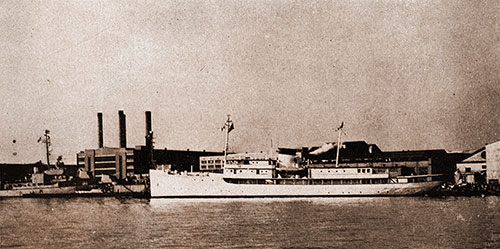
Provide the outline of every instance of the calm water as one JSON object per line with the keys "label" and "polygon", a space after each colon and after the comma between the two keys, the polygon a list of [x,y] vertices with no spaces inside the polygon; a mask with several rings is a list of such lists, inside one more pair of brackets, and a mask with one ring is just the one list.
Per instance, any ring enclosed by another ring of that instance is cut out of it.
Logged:
{"label": "calm water", "polygon": [[224,248],[242,247],[267,248],[462,248],[500,248],[500,197],[432,198],[393,197],[389,198],[278,199],[172,200],[151,200],[100,198],[51,199],[0,199],[0,248],[162,248],[166,247],[203,248],[211,247]]}

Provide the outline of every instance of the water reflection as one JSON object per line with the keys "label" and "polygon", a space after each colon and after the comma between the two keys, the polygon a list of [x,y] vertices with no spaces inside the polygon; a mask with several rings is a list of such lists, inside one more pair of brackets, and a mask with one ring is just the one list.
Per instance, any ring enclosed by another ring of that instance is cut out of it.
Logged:
{"label": "water reflection", "polygon": [[216,204],[241,203],[257,203],[261,204],[268,203],[306,203],[317,204],[340,205],[344,206],[347,205],[357,205],[363,203],[370,203],[387,201],[390,197],[385,198],[385,197],[339,197],[335,198],[184,198],[159,198],[151,199],[150,202],[151,207],[160,209],[161,208],[168,208],[183,207],[189,205],[205,204],[209,203]]}

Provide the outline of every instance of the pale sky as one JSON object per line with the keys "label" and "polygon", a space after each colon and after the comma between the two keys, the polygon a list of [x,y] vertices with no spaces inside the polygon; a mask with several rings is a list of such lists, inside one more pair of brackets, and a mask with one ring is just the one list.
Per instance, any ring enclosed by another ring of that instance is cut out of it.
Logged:
{"label": "pale sky", "polygon": [[77,151],[97,147],[97,112],[104,112],[104,141],[106,146],[118,146],[118,110],[123,109],[127,117],[127,134],[128,148],[144,144],[144,110],[152,111],[153,127],[156,137],[156,148],[222,151],[225,136],[220,130],[228,113],[235,122],[230,144],[233,150],[244,152],[269,151],[272,138],[274,150],[277,146],[312,146],[336,140],[334,128],[344,121],[348,140],[362,140],[376,144],[383,150],[434,149],[473,150],[500,139],[500,1],[408,1],[398,0],[318,1],[65,1],[0,1],[0,79],[1,85],[0,162],[33,162],[44,159],[44,147],[36,142],[46,128],[52,132],[53,159],[62,154],[66,163],[74,163]]}

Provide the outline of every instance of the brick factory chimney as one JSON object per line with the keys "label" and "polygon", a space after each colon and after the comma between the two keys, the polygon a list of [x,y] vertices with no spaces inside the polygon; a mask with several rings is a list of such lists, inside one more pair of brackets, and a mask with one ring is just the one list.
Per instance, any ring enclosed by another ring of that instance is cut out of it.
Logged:
{"label": "brick factory chimney", "polygon": [[146,123],[146,135],[148,135],[152,130],[151,111],[150,113],[150,111],[146,111],[145,113]]}
{"label": "brick factory chimney", "polygon": [[101,112],[99,112],[98,114],[97,112],[98,124],[98,148],[102,148],[104,147],[103,140],[103,117]]}
{"label": "brick factory chimney", "polygon": [[126,148],[127,143],[126,140],[126,116],[123,111],[124,110],[120,110],[119,113],[119,131],[120,147],[122,148]]}

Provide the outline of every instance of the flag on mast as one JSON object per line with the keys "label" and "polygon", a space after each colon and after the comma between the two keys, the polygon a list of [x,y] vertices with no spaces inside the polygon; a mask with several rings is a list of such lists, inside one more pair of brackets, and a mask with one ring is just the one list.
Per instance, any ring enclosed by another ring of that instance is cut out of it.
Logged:
{"label": "flag on mast", "polygon": [[344,123],[345,122],[340,123],[342,124],[336,129],[339,130],[343,129]]}
{"label": "flag on mast", "polygon": [[228,133],[230,132],[234,129],[234,125],[231,121],[230,125],[229,123],[226,123],[221,129],[221,131],[224,131],[228,126]]}

